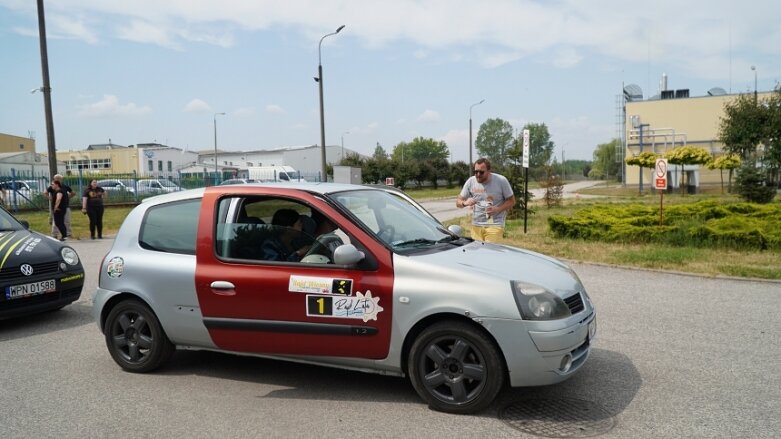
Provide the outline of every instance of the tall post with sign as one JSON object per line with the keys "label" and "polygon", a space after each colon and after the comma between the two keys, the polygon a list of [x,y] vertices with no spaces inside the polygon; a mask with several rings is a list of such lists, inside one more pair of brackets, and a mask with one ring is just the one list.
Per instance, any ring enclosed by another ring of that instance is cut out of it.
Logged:
{"label": "tall post with sign", "polygon": [[659,225],[662,226],[663,224],[663,198],[664,192],[667,188],[667,160],[662,158],[657,159],[655,164],[654,179],[654,188],[660,191],[660,218]]}
{"label": "tall post with sign", "polygon": [[528,232],[527,231],[528,203],[528,184],[529,170],[528,172],[529,164],[529,155],[530,131],[527,129],[523,129],[523,145],[522,156],[523,166],[525,169],[524,199],[524,233]]}

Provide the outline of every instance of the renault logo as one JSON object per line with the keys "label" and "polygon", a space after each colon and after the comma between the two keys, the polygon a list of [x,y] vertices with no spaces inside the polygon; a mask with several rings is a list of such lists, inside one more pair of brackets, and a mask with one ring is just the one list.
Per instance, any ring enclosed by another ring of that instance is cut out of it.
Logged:
{"label": "renault logo", "polygon": [[33,267],[29,264],[22,264],[20,268],[21,271],[24,275],[29,276],[33,274]]}

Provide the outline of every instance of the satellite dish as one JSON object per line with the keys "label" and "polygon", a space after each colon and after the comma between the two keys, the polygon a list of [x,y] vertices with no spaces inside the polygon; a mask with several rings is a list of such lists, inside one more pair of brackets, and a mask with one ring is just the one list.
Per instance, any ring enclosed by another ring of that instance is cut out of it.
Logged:
{"label": "satellite dish", "polygon": [[723,96],[727,94],[725,90],[723,88],[719,87],[714,87],[709,90],[708,90],[707,94],[710,96]]}
{"label": "satellite dish", "polygon": [[629,84],[624,87],[624,94],[625,98],[629,101],[642,100],[643,96],[642,90],[639,85],[635,84]]}

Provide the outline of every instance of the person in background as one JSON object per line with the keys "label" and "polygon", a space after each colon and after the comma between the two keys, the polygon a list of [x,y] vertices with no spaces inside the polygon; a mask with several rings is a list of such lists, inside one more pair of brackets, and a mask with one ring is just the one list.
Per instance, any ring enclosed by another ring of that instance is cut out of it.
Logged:
{"label": "person in background", "polygon": [[60,233],[60,241],[65,241],[67,236],[67,231],[64,220],[67,207],[66,207],[69,203],[69,197],[67,192],[59,181],[53,180],[51,184],[52,201],[51,205],[53,216],[54,227],[56,227]]}
{"label": "person in background", "polygon": [[96,233],[98,239],[102,239],[104,204],[104,199],[107,193],[97,184],[97,180],[93,179],[84,191],[82,198],[82,212],[88,215],[90,232],[91,239],[96,239]]}
{"label": "person in background", "polygon": [[457,198],[456,204],[458,208],[473,206],[472,230],[471,234],[473,239],[488,242],[498,242],[503,236],[506,215],[508,210],[512,208],[515,203],[515,198],[510,183],[504,176],[491,172],[491,165],[489,159],[481,158],[474,163],[474,175],[467,180]]}
{"label": "person in background", "polygon": [[[65,192],[68,197],[68,202],[75,194],[69,185],[64,184],[62,174],[55,174],[52,180],[59,182],[61,187]],[[70,206],[66,202],[65,209],[65,215],[64,220],[67,232],[67,235],[63,235],[63,237],[68,236],[72,236],[71,219],[71,213]],[[43,194],[50,200],[50,205],[53,205],[54,198],[56,194],[51,184]],[[52,220],[52,224],[51,237],[57,238],[58,229]]]}

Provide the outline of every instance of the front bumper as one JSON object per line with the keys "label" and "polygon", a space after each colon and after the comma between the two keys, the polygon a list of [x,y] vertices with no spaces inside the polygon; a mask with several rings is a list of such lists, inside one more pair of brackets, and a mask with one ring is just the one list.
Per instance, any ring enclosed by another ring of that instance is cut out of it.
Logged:
{"label": "front bumper", "polygon": [[591,343],[596,335],[596,313],[592,311],[590,315],[563,329],[552,331],[529,330],[535,322],[519,320],[482,318],[482,324],[495,338],[506,360],[511,386],[516,387],[550,385],[566,380],[580,369],[590,354]]}

